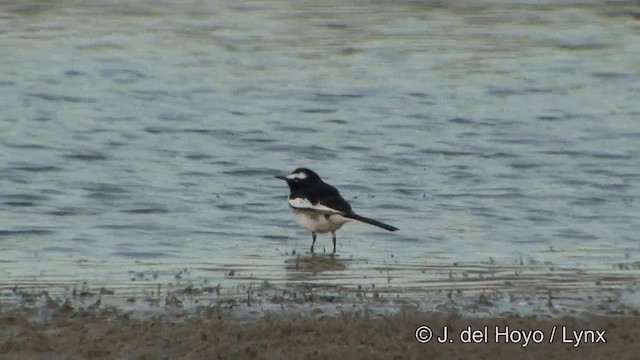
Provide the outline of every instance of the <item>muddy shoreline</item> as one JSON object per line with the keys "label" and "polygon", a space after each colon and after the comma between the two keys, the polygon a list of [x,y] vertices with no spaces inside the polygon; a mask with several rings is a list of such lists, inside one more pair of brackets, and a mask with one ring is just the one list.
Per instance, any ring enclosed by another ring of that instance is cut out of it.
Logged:
{"label": "muddy shoreline", "polygon": [[[351,288],[302,283],[284,285],[248,282],[244,286],[229,288],[220,285],[205,287],[183,284],[161,287],[130,287],[128,292],[84,284],[77,287],[61,286],[65,291],[43,290],[44,286],[2,288],[0,306],[0,350],[3,359],[205,359],[284,359],[288,358],[351,359],[459,359],[528,358],[570,359],[635,358],[640,351],[640,312],[637,305],[638,295],[630,281],[613,286],[604,282],[591,289],[524,289],[438,290],[392,294],[379,287],[355,286]],[[430,330],[431,338],[427,344],[415,339],[428,337]]]}
{"label": "muddy shoreline", "polygon": [[[489,359],[500,358],[598,359],[607,358],[635,359],[640,351],[640,295],[637,284],[638,268],[586,269],[534,264],[457,264],[421,268],[390,266],[380,269],[376,278],[363,276],[348,284],[346,280],[334,281],[350,273],[331,257],[302,258],[289,264],[291,277],[272,281],[228,269],[221,282],[203,281],[191,269],[183,269],[175,274],[157,274],[152,271],[133,273],[126,282],[50,281],[35,278],[30,282],[10,281],[0,285],[0,353],[3,359],[234,359],[238,358],[259,359],[315,358],[322,359]],[[427,325],[433,333],[429,343],[420,343],[416,338],[416,330]],[[433,277],[416,282],[415,273]],[[448,338],[442,339],[446,327]]]}
{"label": "muddy shoreline", "polygon": [[[68,302],[60,306],[52,304],[32,307],[4,308],[0,314],[0,351],[5,359],[148,359],[179,358],[184,359],[221,358],[275,359],[288,358],[353,359],[417,359],[421,358],[442,359],[542,358],[553,359],[598,359],[609,358],[632,359],[640,352],[640,316],[631,314],[623,315],[533,315],[525,316],[509,313],[493,316],[467,316],[448,311],[423,312],[409,306],[400,307],[394,315],[372,316],[365,309],[329,316],[320,309],[307,316],[290,314],[265,313],[251,320],[239,318],[232,309],[219,306],[204,306],[191,311],[169,311],[142,318],[134,312],[99,306],[85,309],[75,308]],[[433,335],[428,344],[416,341],[416,329],[428,325]],[[442,344],[443,332],[446,326],[448,339]],[[550,336],[555,326],[556,332],[553,341]]]}

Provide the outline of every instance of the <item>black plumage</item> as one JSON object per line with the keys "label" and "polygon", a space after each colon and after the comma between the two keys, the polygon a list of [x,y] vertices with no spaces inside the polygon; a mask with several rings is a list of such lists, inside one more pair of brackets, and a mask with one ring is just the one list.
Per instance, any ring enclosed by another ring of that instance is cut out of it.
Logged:
{"label": "black plumage", "polygon": [[[298,168],[287,176],[277,176],[275,177],[286,181],[290,189],[289,204],[295,215],[307,217],[299,222],[312,232],[313,242],[311,248],[312,253],[316,237],[316,232],[331,232],[334,247],[333,252],[335,253],[336,240],[335,231],[348,221],[353,220],[379,227],[389,231],[396,231],[398,228],[379,221],[356,214],[352,209],[350,204],[342,197],[336,188],[324,182],[316,172],[306,168]],[[324,223],[319,216],[324,216],[326,221]]]}

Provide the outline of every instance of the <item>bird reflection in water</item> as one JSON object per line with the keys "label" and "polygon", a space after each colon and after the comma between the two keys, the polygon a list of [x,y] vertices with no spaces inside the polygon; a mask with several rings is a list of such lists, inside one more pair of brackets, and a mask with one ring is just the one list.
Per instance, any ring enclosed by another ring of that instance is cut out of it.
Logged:
{"label": "bird reflection in water", "polygon": [[347,264],[350,260],[343,260],[333,254],[305,253],[307,254],[297,254],[293,257],[285,260],[285,268],[295,277],[294,273],[301,277],[305,277],[319,274],[320,273],[330,271],[339,271],[346,270]]}

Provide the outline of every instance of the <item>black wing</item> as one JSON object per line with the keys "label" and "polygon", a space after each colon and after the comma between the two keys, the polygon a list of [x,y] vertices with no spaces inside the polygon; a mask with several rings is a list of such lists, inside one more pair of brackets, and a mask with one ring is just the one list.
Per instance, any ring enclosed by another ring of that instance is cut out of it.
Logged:
{"label": "black wing", "polygon": [[352,210],[350,204],[344,199],[338,195],[339,196],[325,197],[319,200],[318,203],[322,205],[338,211],[344,214],[351,214]]}
{"label": "black wing", "polygon": [[336,210],[344,214],[351,214],[352,210],[350,205],[340,194],[336,188],[324,182],[307,191],[306,197],[314,204],[319,204]]}

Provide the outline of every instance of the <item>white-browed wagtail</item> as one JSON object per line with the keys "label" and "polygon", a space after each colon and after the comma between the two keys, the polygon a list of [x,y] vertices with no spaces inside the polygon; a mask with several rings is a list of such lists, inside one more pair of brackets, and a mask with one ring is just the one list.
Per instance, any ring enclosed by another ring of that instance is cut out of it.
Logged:
{"label": "white-browed wagtail", "polygon": [[317,233],[331,232],[333,244],[333,253],[336,253],[336,231],[346,223],[354,221],[373,225],[389,231],[395,231],[399,229],[379,221],[358,215],[353,212],[350,205],[340,194],[336,188],[322,181],[319,175],[309,169],[299,168],[286,176],[274,176],[277,178],[286,181],[291,191],[289,196],[288,203],[297,223],[311,232],[313,241],[310,250],[313,254]]}

